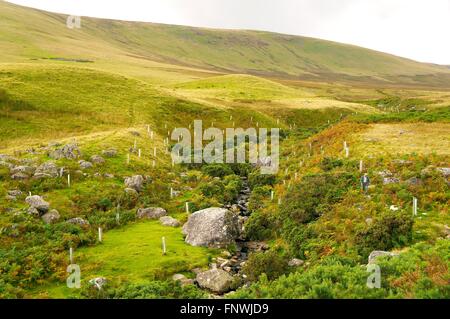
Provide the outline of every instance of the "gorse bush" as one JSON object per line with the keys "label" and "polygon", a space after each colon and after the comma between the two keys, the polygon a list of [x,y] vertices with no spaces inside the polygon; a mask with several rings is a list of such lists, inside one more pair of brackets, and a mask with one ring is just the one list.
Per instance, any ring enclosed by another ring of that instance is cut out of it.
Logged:
{"label": "gorse bush", "polygon": [[166,281],[154,281],[144,284],[126,284],[120,287],[114,286],[109,283],[105,286],[104,290],[100,291],[92,286],[84,287],[82,294],[84,297],[92,299],[199,299],[207,297],[206,293],[193,285],[181,286],[180,282]]}
{"label": "gorse bush", "polygon": [[350,187],[355,184],[355,176],[348,174],[322,174],[307,176],[289,192],[283,200],[280,210],[282,218],[287,218],[292,220],[298,224],[305,224],[312,221],[320,216],[331,205],[338,202]]}
{"label": "gorse bush", "polygon": [[210,165],[205,165],[201,168],[203,173],[212,177],[217,177],[222,178],[229,175],[233,175],[234,173],[230,166],[226,164],[208,164]]}
{"label": "gorse bush", "polygon": [[273,280],[285,273],[289,271],[288,260],[288,256],[280,250],[273,249],[265,252],[252,253],[243,268],[243,272],[246,274],[248,281],[257,281],[261,275],[265,275],[269,280]]}
{"label": "gorse bush", "polygon": [[389,250],[402,247],[408,244],[412,241],[412,234],[413,220],[411,216],[405,213],[391,212],[389,211],[376,218],[373,222],[364,229],[356,233],[355,242],[361,255],[366,257],[374,250]]}

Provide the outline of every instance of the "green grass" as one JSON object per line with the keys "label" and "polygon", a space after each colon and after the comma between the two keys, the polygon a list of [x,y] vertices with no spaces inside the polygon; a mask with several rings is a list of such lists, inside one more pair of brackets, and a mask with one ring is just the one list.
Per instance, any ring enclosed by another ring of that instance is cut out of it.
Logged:
{"label": "green grass", "polygon": [[[83,286],[91,279],[102,276],[111,280],[116,283],[124,282],[143,283],[154,280],[162,280],[174,273],[185,273],[194,268],[207,266],[210,259],[215,252],[205,248],[193,247],[185,244],[180,228],[167,227],[160,225],[158,221],[147,221],[133,224],[104,233],[103,242],[98,244],[94,247],[84,248],[74,251],[75,263],[80,266]],[[42,286],[32,292],[38,295],[43,294],[50,298],[68,297],[74,294],[73,290],[67,288],[65,282]],[[162,255],[162,237],[166,237],[167,255]]]}

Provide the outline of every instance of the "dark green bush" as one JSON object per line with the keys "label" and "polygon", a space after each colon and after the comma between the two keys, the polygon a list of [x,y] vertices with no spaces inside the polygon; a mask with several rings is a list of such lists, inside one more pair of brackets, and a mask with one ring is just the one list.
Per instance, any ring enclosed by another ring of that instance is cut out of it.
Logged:
{"label": "dark green bush", "polygon": [[261,275],[265,274],[269,280],[273,280],[284,274],[288,272],[289,268],[288,264],[289,258],[282,251],[276,250],[268,250],[270,251],[255,253],[251,254],[244,267],[243,266],[243,271],[247,276],[248,281],[257,281]]}
{"label": "dark green bush", "polygon": [[234,173],[230,166],[226,164],[207,164],[209,165],[205,165],[201,168],[203,173],[212,177],[217,177],[222,178],[226,176],[234,174]]}
{"label": "dark green bush", "polygon": [[378,250],[389,250],[401,247],[411,242],[412,238],[413,219],[410,215],[405,213],[391,212],[389,211],[374,220],[373,223],[357,233],[355,237],[355,242],[361,255],[365,258],[369,255],[371,251]]}

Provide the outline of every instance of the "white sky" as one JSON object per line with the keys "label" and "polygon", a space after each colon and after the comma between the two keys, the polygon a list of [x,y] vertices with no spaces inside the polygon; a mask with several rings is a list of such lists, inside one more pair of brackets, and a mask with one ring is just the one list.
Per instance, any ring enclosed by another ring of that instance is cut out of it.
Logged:
{"label": "white sky", "polygon": [[106,18],[164,23],[217,28],[264,30],[297,35],[302,35],[357,45],[414,59],[420,61],[450,65],[450,0],[125,0],[10,0],[15,3],[51,11],[76,15]]}

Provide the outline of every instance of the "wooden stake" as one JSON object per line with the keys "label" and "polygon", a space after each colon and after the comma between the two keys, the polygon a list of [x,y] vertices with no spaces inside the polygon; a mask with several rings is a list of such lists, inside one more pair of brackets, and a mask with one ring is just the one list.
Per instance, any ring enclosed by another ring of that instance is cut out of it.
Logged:
{"label": "wooden stake", "polygon": [[71,185],[71,178],[69,173],[67,177],[68,186],[70,189]]}
{"label": "wooden stake", "polygon": [[69,252],[69,258],[70,264],[73,264],[73,249],[74,248],[70,247]]}
{"label": "wooden stake", "polygon": [[163,255],[166,255],[166,244],[165,237],[162,237],[162,245]]}
{"label": "wooden stake", "polygon": [[271,201],[275,200],[274,199],[274,195],[275,195],[274,191],[271,191]]}
{"label": "wooden stake", "polygon": [[413,199],[413,216],[417,216],[418,204],[418,200],[415,196]]}
{"label": "wooden stake", "polygon": [[189,202],[186,202],[185,206],[186,210],[186,214],[187,212],[189,214],[190,213],[189,210]]}
{"label": "wooden stake", "polygon": [[99,227],[98,230],[98,237],[100,244],[102,241],[102,228]]}

